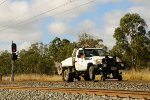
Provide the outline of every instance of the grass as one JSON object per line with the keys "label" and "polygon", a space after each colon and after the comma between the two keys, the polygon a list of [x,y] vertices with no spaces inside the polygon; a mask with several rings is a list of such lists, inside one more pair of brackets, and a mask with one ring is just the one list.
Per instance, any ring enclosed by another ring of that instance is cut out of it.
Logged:
{"label": "grass", "polygon": [[145,69],[143,70],[133,71],[129,70],[131,71],[125,71],[127,70],[123,71],[123,80],[129,80],[133,81],[131,80],[136,81],[150,81],[150,70],[149,69]]}
{"label": "grass", "polygon": [[[18,75],[15,75],[15,79],[13,80],[18,81],[62,81],[62,77],[58,75],[49,75],[41,74],[43,75],[37,74],[22,74]],[[10,79],[10,76],[4,76],[3,79],[3,81],[10,81],[11,77]]]}
{"label": "grass", "polygon": [[[62,81],[62,77],[58,75],[48,75],[42,74],[44,75],[36,74],[22,74],[18,75],[15,75],[15,81]],[[136,71],[126,70],[122,71],[123,80],[136,81],[150,81],[150,70],[146,69],[144,70],[140,70]],[[3,81],[10,81],[10,76],[3,76]],[[100,80],[100,75],[97,75],[96,78],[96,80]]]}

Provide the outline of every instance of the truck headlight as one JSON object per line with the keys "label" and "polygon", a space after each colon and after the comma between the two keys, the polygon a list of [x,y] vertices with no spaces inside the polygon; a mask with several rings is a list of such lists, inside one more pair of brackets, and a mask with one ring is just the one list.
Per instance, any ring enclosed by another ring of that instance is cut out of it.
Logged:
{"label": "truck headlight", "polygon": [[103,64],[103,67],[107,67],[107,64]]}
{"label": "truck headlight", "polygon": [[125,64],[121,63],[121,67],[124,67],[124,65]]}
{"label": "truck headlight", "polygon": [[121,61],[117,56],[116,58],[116,62],[121,62]]}
{"label": "truck headlight", "polygon": [[93,60],[95,64],[100,64],[101,62],[101,60],[99,59],[95,59]]}

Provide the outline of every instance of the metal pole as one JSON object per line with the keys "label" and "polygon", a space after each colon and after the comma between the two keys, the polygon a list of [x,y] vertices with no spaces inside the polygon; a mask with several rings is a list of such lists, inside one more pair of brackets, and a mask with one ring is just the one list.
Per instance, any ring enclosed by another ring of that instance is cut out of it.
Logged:
{"label": "metal pole", "polygon": [[0,71],[0,83],[2,80],[2,73]]}
{"label": "metal pole", "polygon": [[15,81],[14,80],[14,62],[15,61],[11,60],[12,67],[11,68],[11,82]]}

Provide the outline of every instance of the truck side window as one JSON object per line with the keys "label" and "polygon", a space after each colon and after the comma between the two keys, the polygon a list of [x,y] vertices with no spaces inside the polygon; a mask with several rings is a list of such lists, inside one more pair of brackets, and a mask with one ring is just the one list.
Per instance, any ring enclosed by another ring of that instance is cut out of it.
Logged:
{"label": "truck side window", "polygon": [[81,50],[78,52],[79,58],[83,58],[84,56],[83,50]]}

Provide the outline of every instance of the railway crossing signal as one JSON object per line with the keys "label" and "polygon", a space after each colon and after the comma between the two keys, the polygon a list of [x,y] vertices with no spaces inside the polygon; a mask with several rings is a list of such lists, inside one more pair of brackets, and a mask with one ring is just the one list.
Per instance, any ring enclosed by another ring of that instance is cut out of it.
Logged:
{"label": "railway crossing signal", "polygon": [[15,43],[14,44],[12,40],[11,50],[12,52],[12,56],[11,60],[12,58],[11,65],[12,63],[11,72],[11,81],[14,81],[14,61],[17,60],[17,54],[16,53],[17,49],[17,45]]}
{"label": "railway crossing signal", "polygon": [[17,54],[16,53],[17,49],[17,45],[16,44],[12,42],[11,48],[12,52],[12,60],[17,60]]}
{"label": "railway crossing signal", "polygon": [[12,52],[16,52],[17,51],[17,47],[15,43],[12,43]]}
{"label": "railway crossing signal", "polygon": [[19,56],[15,53],[12,53],[12,60],[17,60],[17,56]]}

